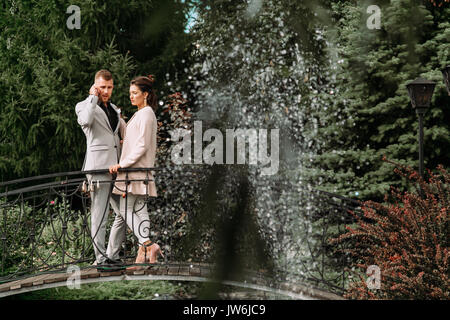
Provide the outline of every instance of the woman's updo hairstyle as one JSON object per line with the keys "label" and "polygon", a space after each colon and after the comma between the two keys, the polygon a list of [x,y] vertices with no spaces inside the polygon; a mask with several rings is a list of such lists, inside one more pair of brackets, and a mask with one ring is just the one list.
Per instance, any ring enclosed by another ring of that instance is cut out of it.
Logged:
{"label": "woman's updo hairstyle", "polygon": [[137,86],[143,93],[146,92],[148,93],[147,100],[147,105],[149,105],[155,112],[159,104],[158,103],[157,98],[156,91],[153,87],[154,79],[153,75],[149,75],[147,76],[140,76],[136,77],[130,82],[130,86],[133,85]]}

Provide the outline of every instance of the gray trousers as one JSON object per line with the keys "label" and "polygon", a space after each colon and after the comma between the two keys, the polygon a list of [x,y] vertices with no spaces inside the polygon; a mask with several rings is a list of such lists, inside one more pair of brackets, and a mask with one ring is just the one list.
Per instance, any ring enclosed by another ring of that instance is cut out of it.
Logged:
{"label": "gray trousers", "polygon": [[[108,258],[118,260],[121,245],[125,238],[126,226],[120,214],[120,196],[112,194],[111,191],[112,176],[109,174],[88,174],[87,176],[88,182],[91,188],[90,192],[91,198],[91,235],[97,264],[104,262]],[[110,206],[116,214],[114,222],[111,231],[107,250],[105,250],[106,224],[108,217]],[[101,181],[111,181],[111,183],[101,183]]]}
{"label": "gray trousers", "polygon": [[[110,239],[112,238],[113,232],[117,233],[125,227],[125,222],[128,227],[132,230],[140,245],[149,240],[150,232],[150,223],[145,196],[139,195],[135,195],[128,193],[126,198],[120,198],[120,213],[121,219],[115,219],[113,227],[116,225],[116,227],[112,229]],[[120,235],[115,235],[114,238],[119,238],[120,240]]]}

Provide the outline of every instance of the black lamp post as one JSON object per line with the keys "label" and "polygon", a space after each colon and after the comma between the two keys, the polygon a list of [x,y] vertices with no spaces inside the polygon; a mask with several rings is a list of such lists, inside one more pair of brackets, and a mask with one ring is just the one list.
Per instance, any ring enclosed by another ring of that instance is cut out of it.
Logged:
{"label": "black lamp post", "polygon": [[450,64],[443,69],[442,68],[442,72],[448,93],[449,97],[450,95]]}
{"label": "black lamp post", "polygon": [[423,117],[428,108],[429,108],[432,96],[436,83],[422,78],[418,78],[407,85],[408,92],[411,100],[412,106],[416,111],[419,117],[419,173],[423,179],[423,139]]}

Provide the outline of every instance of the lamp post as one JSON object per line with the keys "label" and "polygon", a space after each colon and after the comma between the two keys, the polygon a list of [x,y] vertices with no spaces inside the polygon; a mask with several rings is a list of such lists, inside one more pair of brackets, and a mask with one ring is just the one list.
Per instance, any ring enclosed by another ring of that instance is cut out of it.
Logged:
{"label": "lamp post", "polygon": [[408,93],[411,100],[412,107],[415,109],[419,117],[419,173],[423,180],[423,140],[424,140],[423,133],[423,117],[430,105],[431,100],[432,96],[436,83],[422,78],[418,78],[407,85]]}
{"label": "lamp post", "polygon": [[449,97],[450,95],[450,64],[443,69],[442,68],[442,72],[448,93]]}

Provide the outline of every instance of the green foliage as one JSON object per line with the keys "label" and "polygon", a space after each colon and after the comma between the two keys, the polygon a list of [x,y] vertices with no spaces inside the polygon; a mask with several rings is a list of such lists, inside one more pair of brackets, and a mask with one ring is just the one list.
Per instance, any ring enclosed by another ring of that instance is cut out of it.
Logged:
{"label": "green foliage", "polygon": [[[447,41],[450,30],[448,4],[436,9],[432,4],[416,0],[388,1],[342,1],[300,2],[287,0],[275,3],[266,0],[253,16],[249,12],[250,5],[239,1],[220,2],[214,1],[201,1],[200,10],[201,22],[194,28],[200,63],[197,68],[211,90],[206,92],[203,104],[224,105],[230,104],[227,120],[239,119],[243,122],[250,117],[252,110],[265,117],[264,125],[282,125],[283,138],[293,140],[292,144],[281,142],[281,158],[288,158],[293,143],[302,147],[296,158],[309,158],[309,150],[317,155],[312,163],[301,163],[303,175],[325,190],[352,197],[380,199],[389,186],[401,183],[389,165],[381,161],[383,155],[404,164],[417,165],[418,151],[417,133],[418,127],[417,116],[411,107],[406,88],[407,83],[420,75],[437,83],[431,107],[425,118],[425,167],[436,167],[437,163],[448,165],[450,145],[448,99],[439,69],[450,63]],[[381,30],[368,30],[366,8],[374,3],[381,8]],[[299,55],[304,66],[296,65]],[[214,107],[208,114],[216,114]],[[251,125],[258,123],[252,118]]]}
{"label": "green foliage", "polygon": [[46,219],[37,228],[37,235],[32,246],[33,250],[29,250],[29,254],[32,252],[34,266],[60,266],[63,262],[70,264],[93,256],[93,247],[91,244],[89,225],[86,216],[81,215],[78,211],[71,211],[68,201],[61,200],[58,197],[47,206],[45,213]]}
{"label": "green foliage", "polygon": [[[31,207],[24,205],[17,205],[10,208],[7,219],[3,218],[2,227],[2,233],[6,240],[2,241],[2,245],[0,245],[0,257],[2,257],[2,266],[3,271],[0,275],[2,276],[14,272],[21,263],[27,258],[29,233],[27,229],[18,227],[22,225],[30,225],[30,221],[29,216],[32,211]],[[3,207],[6,203],[2,200],[0,203]],[[7,209],[2,208],[4,213]]]}
{"label": "green foliage", "polygon": [[[323,92],[323,99],[328,102],[327,109],[317,115],[321,120],[320,135],[327,138],[316,163],[325,171],[320,176],[328,182],[327,189],[348,196],[355,196],[356,191],[362,199],[380,199],[390,186],[401,184],[390,165],[382,161],[383,154],[399,163],[416,166],[418,161],[418,123],[417,116],[411,106],[406,88],[407,83],[420,76],[437,82],[431,106],[425,117],[425,167],[434,168],[439,164],[449,165],[450,154],[449,101],[440,70],[450,63],[450,54],[448,47],[450,8],[445,6],[439,9],[416,0],[403,0],[394,2],[381,1],[371,2],[341,1],[331,4],[336,28],[329,31],[328,36],[334,43],[329,52],[334,61],[330,66],[334,76],[328,80],[335,93]],[[369,4],[378,4],[382,13],[380,30],[368,30],[365,20],[370,16],[364,11]]]}
{"label": "green foliage", "polygon": [[[91,243],[88,217],[81,215],[79,211],[71,210],[68,201],[56,197],[52,200],[44,200],[44,205],[33,208],[31,204],[24,201],[19,204],[9,203],[4,205],[3,211],[5,215],[4,219],[5,241],[0,248],[0,255],[2,259],[3,275],[8,275],[17,272],[22,272],[32,268],[38,271],[44,271],[60,266],[64,263],[79,263],[81,267],[83,260],[90,260],[93,255],[93,248]],[[5,244],[6,252],[2,249]]]}
{"label": "green foliage", "polygon": [[[188,37],[184,32],[186,5],[173,1],[95,1],[85,0],[77,3],[81,14],[81,29],[70,30],[66,26],[68,3],[60,1],[18,1],[3,3],[0,15],[0,27],[2,31],[0,42],[0,179],[4,180],[52,172],[80,170],[85,152],[85,138],[77,122],[74,110],[76,103],[86,98],[95,73],[100,68],[107,68],[114,74],[115,86],[112,101],[121,108],[129,106],[128,92],[129,82],[135,74],[157,74],[157,82],[171,72],[184,52]],[[132,112],[125,109],[125,114]]]}
{"label": "green foliage", "polygon": [[66,287],[60,287],[27,293],[9,297],[8,299],[15,300],[145,300],[163,298],[166,296],[173,298],[186,298],[186,296],[191,294],[190,286],[179,283],[168,281],[135,281],[122,281],[106,282],[81,285],[81,289],[70,289]]}

